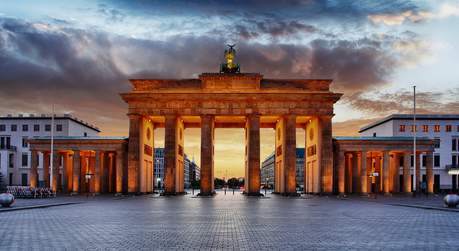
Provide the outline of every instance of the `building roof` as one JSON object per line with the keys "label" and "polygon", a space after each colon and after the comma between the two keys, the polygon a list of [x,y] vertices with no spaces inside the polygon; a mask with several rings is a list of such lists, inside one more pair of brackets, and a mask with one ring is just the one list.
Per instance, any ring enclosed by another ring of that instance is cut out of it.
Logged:
{"label": "building roof", "polygon": [[[127,137],[117,137],[107,136],[109,137],[103,136],[60,136],[56,136],[55,135],[54,140],[126,140],[129,138]],[[52,138],[49,136],[36,136],[31,138],[33,140],[49,140]]]}
{"label": "building roof", "polygon": [[[360,127],[359,133],[363,132],[367,130],[382,124],[391,120],[404,120],[413,119],[413,114],[393,114],[384,118],[369,124],[361,128]],[[417,114],[416,116],[416,120],[459,120],[459,114]]]}
{"label": "building roof", "polygon": [[[6,116],[0,116],[0,120],[51,120],[53,115],[49,114],[40,114],[42,115],[30,114],[26,115],[22,114],[16,115],[9,114]],[[55,114],[53,119],[67,119],[98,132],[100,132],[100,129],[94,125],[80,119],[70,114],[66,114],[60,115]]]}
{"label": "building roof", "polygon": [[[351,141],[349,140],[368,141],[413,141],[414,137],[406,136],[407,137],[401,136],[379,136],[375,137],[367,136],[362,137],[358,136],[336,136],[338,137],[333,137],[334,140],[338,140],[338,141],[342,140]],[[430,138],[426,137],[416,137],[417,140],[431,140]]]}

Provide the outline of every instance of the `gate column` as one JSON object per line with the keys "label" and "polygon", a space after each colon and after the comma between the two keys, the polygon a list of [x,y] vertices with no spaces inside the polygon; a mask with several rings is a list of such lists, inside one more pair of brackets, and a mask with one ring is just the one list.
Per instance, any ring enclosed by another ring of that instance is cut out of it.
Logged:
{"label": "gate column", "polygon": [[215,194],[214,187],[214,152],[214,123],[215,123],[213,115],[202,115],[201,118],[201,162],[200,185],[200,191],[199,195],[203,196],[207,196]]}
{"label": "gate column", "polygon": [[260,115],[250,115],[247,116],[245,132],[246,144],[246,166],[245,189],[245,193],[248,195],[260,196],[260,186],[261,184],[260,175]]}
{"label": "gate column", "polygon": [[140,143],[140,134],[142,118],[139,114],[129,114],[129,134],[128,157],[128,193],[134,193],[139,192],[139,179],[138,175],[140,170],[140,150],[141,152]]}
{"label": "gate column", "polygon": [[164,159],[164,181],[165,189],[164,194],[169,195],[184,194],[184,184],[183,177],[184,173],[183,160],[184,153],[183,146],[183,121],[175,115],[167,115],[165,121],[165,136]]}

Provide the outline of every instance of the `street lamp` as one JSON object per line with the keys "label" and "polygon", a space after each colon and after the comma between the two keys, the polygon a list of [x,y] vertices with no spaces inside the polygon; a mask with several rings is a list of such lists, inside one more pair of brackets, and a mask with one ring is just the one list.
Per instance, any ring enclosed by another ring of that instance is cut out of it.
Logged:
{"label": "street lamp", "polygon": [[87,197],[89,196],[90,190],[90,181],[92,177],[95,174],[90,173],[89,170],[88,171],[85,175],[85,179],[87,186]]}
{"label": "street lamp", "polygon": [[264,190],[266,190],[264,192],[266,197],[267,192],[267,188],[269,179],[268,176],[265,180],[265,186]]}
{"label": "street lamp", "polygon": [[160,184],[161,178],[159,177],[155,180],[157,180],[157,184],[158,192],[160,192]]}

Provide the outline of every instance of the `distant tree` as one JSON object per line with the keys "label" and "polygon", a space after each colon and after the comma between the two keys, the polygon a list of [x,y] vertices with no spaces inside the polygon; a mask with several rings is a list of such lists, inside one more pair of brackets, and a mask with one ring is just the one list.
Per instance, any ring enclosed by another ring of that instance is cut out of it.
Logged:
{"label": "distant tree", "polygon": [[219,178],[215,178],[214,181],[214,185],[218,190],[218,188],[222,188],[225,184],[225,181],[224,180]]}
{"label": "distant tree", "polygon": [[191,182],[191,184],[192,188],[197,189],[201,188],[200,187],[200,180],[195,180]]}
{"label": "distant tree", "polygon": [[233,177],[234,178],[230,178],[227,182],[229,187],[232,188],[238,188],[244,185],[244,180],[242,179],[240,179]]}

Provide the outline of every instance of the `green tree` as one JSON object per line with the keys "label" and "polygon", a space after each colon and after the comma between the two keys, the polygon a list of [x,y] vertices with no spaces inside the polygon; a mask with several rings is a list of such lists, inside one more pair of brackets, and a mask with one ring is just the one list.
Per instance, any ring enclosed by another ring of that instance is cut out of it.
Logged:
{"label": "green tree", "polygon": [[214,185],[218,190],[218,188],[222,188],[225,184],[225,181],[224,180],[219,178],[215,178],[214,181]]}

